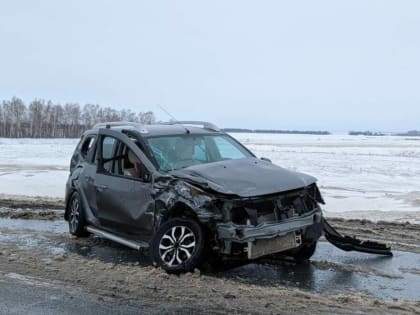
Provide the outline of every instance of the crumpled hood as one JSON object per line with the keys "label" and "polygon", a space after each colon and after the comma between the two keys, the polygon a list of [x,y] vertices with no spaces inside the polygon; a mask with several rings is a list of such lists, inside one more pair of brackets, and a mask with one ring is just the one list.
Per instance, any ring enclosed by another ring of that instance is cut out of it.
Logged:
{"label": "crumpled hood", "polygon": [[288,191],[305,187],[316,182],[316,178],[305,174],[287,170],[276,165],[256,158],[246,158],[248,159],[229,160],[206,164],[201,164],[192,166],[171,172],[173,176],[186,179],[195,183],[201,186],[206,186],[220,193],[236,195],[240,197],[252,197]]}

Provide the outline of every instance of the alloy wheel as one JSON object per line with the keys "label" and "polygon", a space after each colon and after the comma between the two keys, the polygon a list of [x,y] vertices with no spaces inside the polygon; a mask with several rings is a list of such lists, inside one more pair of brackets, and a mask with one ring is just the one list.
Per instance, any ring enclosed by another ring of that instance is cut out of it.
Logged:
{"label": "alloy wheel", "polygon": [[75,232],[78,226],[79,222],[79,217],[80,213],[79,208],[80,210],[80,205],[78,199],[76,198],[74,198],[71,203],[70,210],[70,223],[71,231],[74,232]]}
{"label": "alloy wheel", "polygon": [[159,254],[161,259],[164,264],[170,267],[175,267],[180,265],[188,261],[192,256],[194,252],[196,246],[196,242],[195,235],[189,227],[183,226],[174,226],[169,229],[165,232],[161,238],[159,245]]}

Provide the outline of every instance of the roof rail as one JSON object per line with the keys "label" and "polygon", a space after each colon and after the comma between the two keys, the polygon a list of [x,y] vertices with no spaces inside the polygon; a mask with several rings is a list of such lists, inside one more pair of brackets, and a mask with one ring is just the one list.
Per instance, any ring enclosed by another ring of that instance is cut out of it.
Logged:
{"label": "roof rail", "polygon": [[143,125],[139,123],[133,122],[128,122],[123,121],[119,122],[107,122],[95,124],[93,127],[93,129],[105,128],[120,127],[128,126],[135,127],[140,128],[138,127],[143,127]]}
{"label": "roof rail", "polygon": [[172,121],[167,124],[172,125],[197,125],[201,126],[205,129],[208,129],[214,131],[220,131],[220,128],[218,127],[214,124],[209,122],[199,121]]}
{"label": "roof rail", "polygon": [[92,129],[96,129],[105,128],[109,129],[115,127],[132,127],[134,128],[139,129],[140,133],[147,133],[149,132],[146,127],[146,126],[139,123],[133,122],[128,122],[122,121],[120,122],[108,122],[95,124]]}

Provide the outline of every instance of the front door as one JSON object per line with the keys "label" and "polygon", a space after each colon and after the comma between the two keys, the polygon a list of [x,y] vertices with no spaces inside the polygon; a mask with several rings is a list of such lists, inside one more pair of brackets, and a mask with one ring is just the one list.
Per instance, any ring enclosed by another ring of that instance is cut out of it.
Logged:
{"label": "front door", "polygon": [[154,200],[152,196],[152,185],[150,179],[151,171],[144,155],[136,143],[135,139],[132,139],[122,133],[110,130],[100,131],[98,150],[99,149],[98,169],[95,178],[95,185],[98,216],[101,225],[121,233],[138,235],[142,239],[150,239],[153,230],[154,216]]}

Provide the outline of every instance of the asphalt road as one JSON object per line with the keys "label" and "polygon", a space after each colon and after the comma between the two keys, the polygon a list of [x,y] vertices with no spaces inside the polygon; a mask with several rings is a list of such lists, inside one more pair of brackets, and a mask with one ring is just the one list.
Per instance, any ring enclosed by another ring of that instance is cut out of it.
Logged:
{"label": "asphalt road", "polygon": [[[320,242],[311,263],[300,265],[282,263],[278,264],[263,263],[253,263],[214,274],[212,276],[228,279],[235,279],[242,282],[270,287],[285,286],[318,293],[339,292],[366,292],[380,299],[389,300],[417,300],[420,276],[419,268],[420,264],[420,254],[395,250],[393,257],[366,254],[355,252],[344,252],[325,242]],[[126,264],[137,263],[144,266],[151,265],[147,255],[140,255],[135,251],[131,250],[112,242],[86,244],[81,247],[71,242],[60,244],[43,244],[43,239],[35,232],[46,232],[56,234],[67,233],[67,224],[62,221],[36,220],[0,219],[0,230],[5,227],[11,230],[21,230],[29,227],[35,233],[30,236],[18,234],[6,236],[7,233],[3,235],[5,241],[18,241],[27,246],[36,248],[41,245],[47,249],[63,252],[73,253],[106,262],[117,264]]]}
{"label": "asphalt road", "polygon": [[121,300],[97,296],[81,291],[76,290],[72,288],[40,281],[14,274],[0,275],[0,314],[12,314],[43,315],[72,314],[94,315],[111,314],[153,314],[154,312],[145,306],[139,305],[135,307],[122,304]]}
{"label": "asphalt road", "polygon": [[[395,250],[393,258],[354,252],[344,252],[325,242],[320,242],[311,262],[298,265],[285,261],[261,261],[209,273],[205,272],[201,276],[170,277],[150,267],[148,256],[115,243],[94,237],[90,237],[81,241],[68,236],[66,223],[60,220],[48,220],[8,219],[0,218],[0,260],[2,264],[0,271],[0,314],[156,314],[192,311],[200,313],[213,307],[218,310],[255,310],[255,303],[261,302],[257,292],[271,292],[286,288],[291,291],[280,291],[280,297],[297,289],[307,293],[317,301],[312,307],[317,306],[320,313],[325,313],[324,305],[319,303],[318,298],[330,294],[345,297],[345,301],[353,301],[347,296],[357,296],[357,303],[349,304],[343,314],[353,313],[353,309],[362,314],[372,314],[372,305],[377,308],[377,314],[383,314],[383,303],[399,302],[396,309],[403,314],[411,314],[414,307],[419,306],[420,253]],[[271,306],[278,307],[278,298],[272,300],[264,299],[258,312],[272,313]],[[296,310],[308,305],[307,297],[296,296],[289,295]],[[328,313],[336,313],[342,303],[328,299]],[[207,295],[203,295],[200,290],[182,290],[182,299],[178,299],[178,288],[183,285],[187,288],[195,287],[206,290]],[[79,286],[77,264],[82,264],[79,272],[84,272],[83,280]],[[380,231],[389,232],[389,226],[384,226]],[[210,294],[213,304],[206,303]],[[157,284],[151,277],[163,280]],[[127,294],[118,294],[128,288]],[[418,234],[412,234],[416,241]],[[229,308],[236,302],[236,308]],[[128,281],[138,278],[138,282]],[[234,283],[229,289],[225,286]],[[56,275],[50,271],[56,269]],[[399,301],[408,301],[404,305]],[[370,303],[373,298],[376,304]],[[23,275],[32,275],[38,278]]]}

